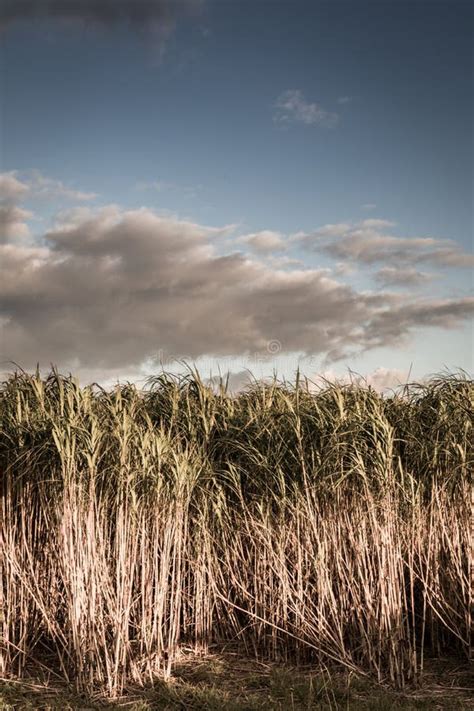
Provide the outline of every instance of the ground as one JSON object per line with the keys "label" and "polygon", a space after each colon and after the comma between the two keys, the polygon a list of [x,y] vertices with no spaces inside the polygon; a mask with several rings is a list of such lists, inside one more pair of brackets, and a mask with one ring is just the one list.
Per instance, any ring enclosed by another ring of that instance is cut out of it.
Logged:
{"label": "ground", "polygon": [[122,697],[114,701],[106,701],[98,697],[92,698],[81,697],[63,685],[38,679],[1,681],[0,686],[0,710],[5,711],[12,709],[33,710],[62,709],[60,710],[126,709],[130,711],[174,710],[189,711],[255,711],[262,709],[280,711],[301,711],[306,710],[327,711],[396,711],[400,709],[407,711],[463,711],[474,710],[474,677],[466,666],[440,662],[431,665],[421,686],[401,692],[395,692],[360,678],[340,672],[317,671],[313,669],[255,662],[238,655],[227,652],[223,654],[210,654],[203,658],[187,657],[175,671],[171,681],[157,680],[151,688],[131,689]]}

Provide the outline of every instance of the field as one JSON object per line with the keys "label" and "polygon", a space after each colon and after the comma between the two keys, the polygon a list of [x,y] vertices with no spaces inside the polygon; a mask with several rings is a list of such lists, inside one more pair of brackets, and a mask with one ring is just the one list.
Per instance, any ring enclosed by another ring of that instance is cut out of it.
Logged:
{"label": "field", "polygon": [[472,648],[471,505],[473,454],[472,421],[474,385],[463,373],[441,376],[384,397],[361,385],[328,384],[315,390],[307,381],[258,383],[236,396],[226,393],[225,382],[211,389],[195,372],[179,377],[165,375],[152,379],[142,392],[129,384],[107,391],[95,386],[81,388],[75,379],[53,372],[46,378],[19,372],[12,375],[0,388],[0,463],[2,478],[0,547],[1,669],[4,708],[92,708],[95,703],[132,708],[323,709],[469,708],[468,663]]}

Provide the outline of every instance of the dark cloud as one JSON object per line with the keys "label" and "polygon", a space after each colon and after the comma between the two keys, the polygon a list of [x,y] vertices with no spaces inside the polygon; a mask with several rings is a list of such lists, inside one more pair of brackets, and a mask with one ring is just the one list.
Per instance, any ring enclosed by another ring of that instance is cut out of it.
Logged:
{"label": "dark cloud", "polygon": [[106,27],[125,22],[138,29],[148,28],[157,30],[164,35],[169,34],[174,27],[177,17],[198,11],[202,4],[201,0],[3,0],[0,6],[0,27],[4,28],[17,21],[49,19],[59,21],[77,21],[90,25],[96,25]]}
{"label": "dark cloud", "polygon": [[158,214],[146,209],[126,211],[111,207],[96,211],[84,208],[63,214],[56,228],[43,235],[37,246],[12,241],[0,245],[0,313],[2,361],[13,360],[26,367],[54,362],[63,368],[107,373],[132,370],[147,359],[159,360],[159,353],[166,352],[170,358],[210,356],[219,357],[271,353],[268,343],[278,343],[282,353],[299,352],[335,359],[370,348],[395,343],[421,327],[453,328],[472,313],[473,301],[468,299],[432,300],[407,304],[402,295],[360,292],[328,276],[327,270],[309,269],[283,271],[239,253],[219,254],[214,244],[229,232]]}

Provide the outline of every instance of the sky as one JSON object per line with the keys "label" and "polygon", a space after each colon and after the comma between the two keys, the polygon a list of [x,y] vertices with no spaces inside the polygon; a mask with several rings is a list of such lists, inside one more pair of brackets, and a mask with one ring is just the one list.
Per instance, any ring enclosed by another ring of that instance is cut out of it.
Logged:
{"label": "sky", "polygon": [[0,372],[54,365],[89,382],[143,381],[148,375],[194,363],[205,376],[229,373],[236,389],[252,374],[293,379],[297,369],[310,378],[346,378],[354,371],[379,390],[445,370],[473,371],[473,32],[473,4],[456,0],[259,1],[217,0],[4,0],[0,8],[1,94],[0,179]]}

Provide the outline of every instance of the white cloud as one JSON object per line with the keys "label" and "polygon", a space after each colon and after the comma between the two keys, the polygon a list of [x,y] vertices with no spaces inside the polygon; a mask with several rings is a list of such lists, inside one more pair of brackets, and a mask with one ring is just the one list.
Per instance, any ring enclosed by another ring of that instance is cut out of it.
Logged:
{"label": "white cloud", "polygon": [[456,242],[428,237],[397,237],[390,233],[390,229],[396,223],[381,219],[366,219],[360,222],[352,224],[345,223],[325,225],[311,233],[299,233],[296,240],[311,251],[325,252],[335,259],[362,263],[367,265],[383,263],[387,266],[399,268],[422,263],[445,267],[474,267],[474,256],[464,252]]}
{"label": "white cloud", "polygon": [[94,211],[88,206],[77,206],[77,207],[61,210],[55,216],[53,224],[54,230],[63,230],[72,229],[94,215]]}
{"label": "white cloud", "polygon": [[352,101],[352,97],[348,96],[341,96],[337,98],[337,103],[341,105],[345,105],[351,102]]}
{"label": "white cloud", "polygon": [[45,176],[36,170],[31,170],[27,176],[27,183],[31,194],[36,197],[45,198],[65,198],[74,201],[90,201],[97,197],[96,193],[77,190],[67,186],[61,181],[50,178]]}
{"label": "white cloud", "polygon": [[286,246],[283,236],[280,232],[267,230],[257,232],[248,234],[239,237],[238,241],[246,244],[257,252],[264,253],[284,250]]}
{"label": "white cloud", "polygon": [[366,376],[366,380],[367,384],[372,386],[376,390],[382,392],[388,389],[394,389],[403,385],[407,384],[409,377],[409,370],[392,369],[388,369],[384,367],[379,367]]}
{"label": "white cloud", "polygon": [[288,255],[276,256],[271,255],[266,259],[270,265],[276,269],[284,269],[288,267],[295,267],[297,266],[302,267],[304,266],[303,262],[299,259],[287,256]]}
{"label": "white cloud", "polygon": [[29,227],[26,221],[34,216],[31,212],[20,208],[14,205],[0,205],[0,244],[8,241],[12,239],[23,239],[30,236],[30,232]]}
{"label": "white cloud", "polygon": [[73,201],[90,201],[97,197],[96,193],[80,191],[72,188],[66,185],[61,181],[44,176],[39,170],[30,170],[25,172],[13,171],[0,173],[0,202],[5,203],[16,203],[26,199],[37,198],[53,199],[58,198],[63,198]]}
{"label": "white cloud", "polygon": [[275,105],[274,121],[279,124],[302,123],[306,125],[317,125],[330,128],[336,125],[339,118],[337,114],[323,109],[319,104],[307,101],[300,90],[293,89],[283,92],[277,99]]}
{"label": "white cloud", "polygon": [[349,263],[345,262],[337,262],[332,272],[337,276],[345,276],[353,273],[356,271],[353,265]]}
{"label": "white cloud", "polygon": [[17,172],[15,171],[0,173],[0,202],[5,203],[16,202],[26,195],[29,190],[29,186],[17,178]]}
{"label": "white cloud", "polygon": [[405,268],[389,267],[384,267],[375,272],[375,277],[376,281],[384,286],[400,286],[404,287],[409,286],[420,286],[431,281],[437,277],[436,274],[419,271],[409,267]]}
{"label": "white cloud", "polygon": [[366,203],[362,205],[361,204],[361,208],[368,211],[376,209],[377,205],[374,203]]}
{"label": "white cloud", "polygon": [[221,384],[227,385],[227,391],[232,394],[236,394],[246,389],[255,382],[251,373],[247,370],[240,370],[242,371],[232,372],[231,371],[225,372],[221,377],[220,375],[209,378],[208,383],[218,393]]}
{"label": "white cloud", "polygon": [[367,218],[359,223],[359,227],[362,229],[381,229],[388,228],[396,226],[396,223],[390,220],[383,219],[377,218]]}
{"label": "white cloud", "polygon": [[382,393],[396,389],[406,384],[409,379],[409,370],[393,369],[388,369],[382,366],[364,375],[350,371],[341,375],[330,369],[324,371],[316,374],[309,378],[311,390],[316,390],[328,383],[339,383],[343,385],[347,385],[351,384],[355,385],[370,386],[378,392]]}
{"label": "white cloud", "polygon": [[316,244],[316,240],[318,240],[322,237],[338,237],[346,233],[351,229],[351,225],[348,223],[330,223],[322,226],[313,232],[312,233],[298,232],[291,236],[293,241],[302,242],[307,246],[311,246],[312,243]]}

